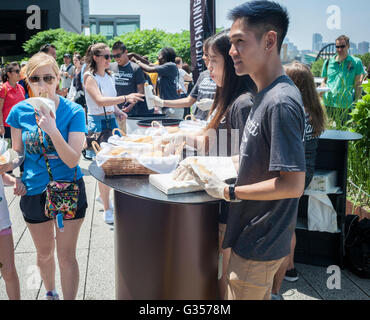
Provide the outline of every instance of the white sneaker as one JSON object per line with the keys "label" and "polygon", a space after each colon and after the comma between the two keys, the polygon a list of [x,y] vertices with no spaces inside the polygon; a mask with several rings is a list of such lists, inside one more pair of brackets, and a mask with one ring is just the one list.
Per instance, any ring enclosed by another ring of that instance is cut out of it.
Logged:
{"label": "white sneaker", "polygon": [[114,223],[113,210],[111,209],[107,209],[109,210],[104,211],[104,215],[103,216],[105,223],[109,224],[113,224]]}
{"label": "white sneaker", "polygon": [[[102,200],[100,196],[98,196],[97,198],[96,196],[96,201],[102,205],[104,205]],[[112,200],[109,200],[109,205],[111,210],[112,208],[112,212],[114,208],[113,202]]]}
{"label": "white sneaker", "polygon": [[59,296],[56,292],[54,295],[52,291],[48,291],[45,296],[45,300],[59,300]]}

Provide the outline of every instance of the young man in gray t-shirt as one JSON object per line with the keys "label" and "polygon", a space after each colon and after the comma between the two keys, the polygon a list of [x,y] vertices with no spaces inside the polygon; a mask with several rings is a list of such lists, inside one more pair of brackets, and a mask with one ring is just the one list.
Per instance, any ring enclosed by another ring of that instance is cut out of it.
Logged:
{"label": "young man in gray t-shirt", "polygon": [[249,74],[256,84],[258,92],[244,129],[240,152],[238,177],[235,186],[228,185],[214,177],[209,177],[202,182],[205,189],[211,196],[229,201],[240,201],[231,204],[223,246],[232,248],[228,271],[228,287],[225,299],[270,300],[274,276],[284,259],[290,253],[290,243],[295,227],[298,201],[304,190],[305,176],[305,161],[303,140],[304,136],[304,111],[299,91],[285,74],[280,59],[280,49],[288,28],[289,20],[286,10],[278,4],[268,1],[252,1],[237,7],[231,11],[230,16],[233,21],[229,36],[231,41],[230,55],[233,59],[236,73],[240,75]]}

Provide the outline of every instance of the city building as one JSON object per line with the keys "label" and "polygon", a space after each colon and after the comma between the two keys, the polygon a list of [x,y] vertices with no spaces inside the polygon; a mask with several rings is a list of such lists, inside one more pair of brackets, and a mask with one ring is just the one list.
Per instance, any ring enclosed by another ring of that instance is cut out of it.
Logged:
{"label": "city building", "polygon": [[358,54],[358,52],[357,45],[355,43],[351,42],[350,43],[350,53],[351,55]]}
{"label": "city building", "polygon": [[105,36],[109,39],[121,35],[125,33],[134,31],[140,29],[140,15],[90,15],[89,21],[90,23],[90,34],[101,34]]}
{"label": "city building", "polygon": [[82,23],[88,13],[84,12],[88,7],[88,0],[55,0],[51,1],[47,0],[18,0],[16,1],[0,1],[0,56],[12,56],[25,54],[21,45],[37,33],[44,30],[62,28],[68,31],[82,33]]}
{"label": "city building", "polygon": [[369,42],[364,41],[364,42],[359,43],[358,46],[358,54],[362,54],[361,55],[365,54],[369,52]]}
{"label": "city building", "polygon": [[323,46],[323,39],[322,35],[318,33],[314,33],[313,35],[312,46],[312,51],[315,52],[319,52]]}

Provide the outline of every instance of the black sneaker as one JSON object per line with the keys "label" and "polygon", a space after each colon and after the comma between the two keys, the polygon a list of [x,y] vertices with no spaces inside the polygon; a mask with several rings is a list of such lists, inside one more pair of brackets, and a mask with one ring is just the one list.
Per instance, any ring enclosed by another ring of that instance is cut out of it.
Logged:
{"label": "black sneaker", "polygon": [[298,271],[294,268],[290,270],[288,270],[286,271],[285,278],[284,278],[286,281],[293,282],[297,281],[299,278],[297,272]]}

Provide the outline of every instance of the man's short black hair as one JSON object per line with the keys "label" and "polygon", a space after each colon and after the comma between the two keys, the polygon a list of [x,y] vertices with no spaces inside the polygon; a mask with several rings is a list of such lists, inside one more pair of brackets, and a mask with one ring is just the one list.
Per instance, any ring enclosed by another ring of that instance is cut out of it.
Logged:
{"label": "man's short black hair", "polygon": [[231,10],[228,16],[230,20],[244,19],[247,25],[255,29],[256,39],[260,40],[265,33],[269,31],[273,31],[277,32],[277,39],[278,53],[280,53],[283,41],[287,33],[289,25],[289,16],[287,10],[276,2],[268,1],[262,0],[264,1],[255,1],[247,2]]}
{"label": "man's short black hair", "polygon": [[120,50],[124,53],[127,49],[123,42],[119,41],[118,41],[114,43],[112,49],[115,50]]}
{"label": "man's short black hair", "polygon": [[46,53],[46,54],[48,53],[50,48],[54,48],[56,51],[56,49],[55,45],[51,44],[46,44],[41,46],[39,51],[42,52]]}
{"label": "man's short black hair", "polygon": [[166,62],[174,62],[175,64],[176,55],[177,57],[175,50],[171,47],[166,47],[162,49],[161,49],[160,53],[162,54],[163,58]]}

